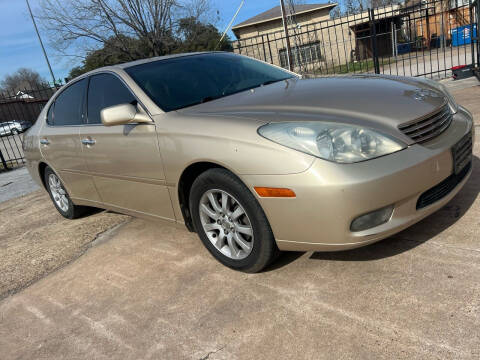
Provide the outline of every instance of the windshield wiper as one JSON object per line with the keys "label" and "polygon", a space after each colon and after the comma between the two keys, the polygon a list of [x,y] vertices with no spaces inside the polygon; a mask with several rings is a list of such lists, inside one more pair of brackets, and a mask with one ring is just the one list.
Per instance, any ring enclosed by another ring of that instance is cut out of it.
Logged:
{"label": "windshield wiper", "polygon": [[209,96],[202,98],[200,101],[196,101],[182,106],[174,109],[172,110],[179,110],[184,108],[193,106],[205,103],[219,98],[223,96]]}
{"label": "windshield wiper", "polygon": [[285,79],[281,79],[279,80],[272,80],[266,81],[260,84],[260,86],[264,86],[277,82],[284,80]]}
{"label": "windshield wiper", "polygon": [[208,97],[204,97],[199,103],[205,103],[219,98],[223,96],[206,96]]}
{"label": "windshield wiper", "polygon": [[260,84],[260,86],[264,86],[274,83],[286,80],[293,78],[293,76],[291,77],[281,79],[271,80],[266,81]]}

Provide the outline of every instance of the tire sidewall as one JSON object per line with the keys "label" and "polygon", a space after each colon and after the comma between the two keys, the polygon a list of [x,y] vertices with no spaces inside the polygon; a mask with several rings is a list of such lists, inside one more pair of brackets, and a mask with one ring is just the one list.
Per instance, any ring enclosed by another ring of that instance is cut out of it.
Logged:
{"label": "tire sidewall", "polygon": [[[45,170],[44,177],[45,184],[50,197],[55,207],[60,214],[66,218],[71,219],[75,218],[74,217],[74,205],[71,200],[69,195],[63,184],[63,183],[60,178],[51,168],[47,166]],[[63,189],[66,193],[66,196],[68,200],[68,208],[67,212],[64,211],[58,206],[53,197],[51,190],[50,191],[49,176],[50,174],[54,174],[59,180]]]}
{"label": "tire sidewall", "polygon": [[[223,264],[237,270],[246,271],[255,270],[256,265],[264,256],[266,251],[272,251],[270,247],[275,246],[272,232],[264,213],[257,201],[248,188],[239,180],[235,179],[234,174],[228,174],[230,179],[218,171],[207,171],[196,179],[192,187],[190,195],[190,208],[195,229],[201,240],[210,253]],[[205,192],[214,189],[222,190],[233,196],[241,205],[245,211],[251,223],[254,235],[253,248],[251,252],[246,258],[238,260],[232,259],[221,253],[211,242],[207,236],[200,221],[199,204],[202,197]]]}

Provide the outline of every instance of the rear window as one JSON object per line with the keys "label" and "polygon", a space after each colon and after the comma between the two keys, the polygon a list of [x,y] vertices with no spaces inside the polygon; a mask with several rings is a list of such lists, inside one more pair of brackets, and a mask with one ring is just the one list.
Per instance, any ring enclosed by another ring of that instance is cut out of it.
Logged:
{"label": "rear window", "polygon": [[49,113],[53,107],[53,119],[49,120],[49,124],[53,124],[55,126],[63,126],[80,125],[84,123],[82,118],[87,79],[83,79],[67,87],[55,100],[54,109],[53,106],[49,109]]}

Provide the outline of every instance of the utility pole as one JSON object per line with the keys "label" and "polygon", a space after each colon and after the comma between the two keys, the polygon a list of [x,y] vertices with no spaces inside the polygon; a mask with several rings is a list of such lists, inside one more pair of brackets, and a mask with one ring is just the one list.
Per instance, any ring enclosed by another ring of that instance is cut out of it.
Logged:
{"label": "utility pole", "polygon": [[50,64],[49,60],[42,41],[36,24],[30,5],[28,0],[26,0],[27,5],[33,24],[40,43],[42,50],[48,66],[53,82],[53,85],[56,86],[56,80]]}
{"label": "utility pole", "polygon": [[284,0],[280,0],[280,4],[282,16],[282,19],[286,41],[286,49],[287,57],[288,67],[290,71],[293,71],[293,64],[291,50],[290,41],[289,37],[288,30],[286,15],[284,3]]}
{"label": "utility pole", "polygon": [[245,0],[242,0],[238,8],[230,22],[229,22],[218,43],[215,49],[216,50],[221,43],[225,36],[228,31],[229,31],[232,24],[240,11],[244,4]]}

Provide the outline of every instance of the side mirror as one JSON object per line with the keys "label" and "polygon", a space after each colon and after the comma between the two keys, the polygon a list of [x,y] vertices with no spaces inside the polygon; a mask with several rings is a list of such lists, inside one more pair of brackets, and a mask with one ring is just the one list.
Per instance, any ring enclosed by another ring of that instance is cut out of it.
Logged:
{"label": "side mirror", "polygon": [[100,114],[102,123],[106,126],[123,125],[134,123],[152,123],[152,120],[145,114],[139,111],[138,111],[137,107],[131,104],[121,104],[102,109]]}

